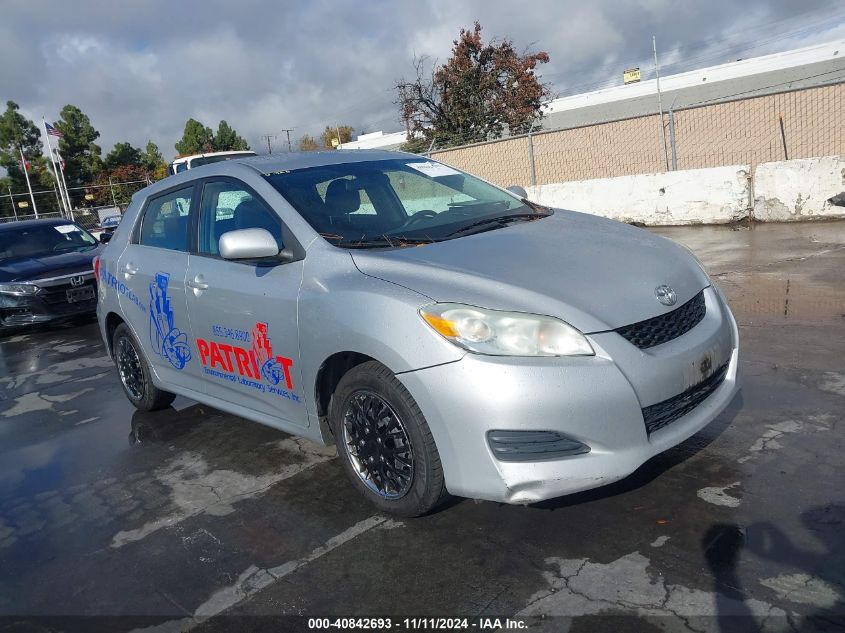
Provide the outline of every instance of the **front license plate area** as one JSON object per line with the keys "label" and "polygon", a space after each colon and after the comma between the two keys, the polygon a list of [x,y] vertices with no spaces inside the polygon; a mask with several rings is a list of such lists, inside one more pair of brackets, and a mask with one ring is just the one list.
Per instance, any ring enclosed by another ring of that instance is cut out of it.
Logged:
{"label": "front license plate area", "polygon": [[684,375],[684,388],[689,388],[695,386],[704,381],[714,373],[730,358],[729,351],[724,349],[721,345],[717,345],[700,355],[685,368]]}
{"label": "front license plate area", "polygon": [[74,288],[66,290],[67,300],[70,303],[75,303],[95,299],[95,292],[93,286],[84,286],[86,287]]}

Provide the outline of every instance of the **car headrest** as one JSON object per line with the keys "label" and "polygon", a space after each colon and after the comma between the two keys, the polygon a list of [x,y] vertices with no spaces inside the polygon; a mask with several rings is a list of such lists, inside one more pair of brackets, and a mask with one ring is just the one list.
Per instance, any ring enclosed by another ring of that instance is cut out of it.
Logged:
{"label": "car headrest", "polygon": [[263,206],[262,204],[252,199],[247,199],[237,205],[234,211],[234,221],[238,229],[249,228],[263,228],[268,230],[275,236],[278,231],[271,215]]}
{"label": "car headrest", "polygon": [[356,188],[348,186],[351,181],[341,178],[333,181],[327,186],[325,201],[326,210],[329,215],[347,215],[356,211],[360,208],[360,190]]}

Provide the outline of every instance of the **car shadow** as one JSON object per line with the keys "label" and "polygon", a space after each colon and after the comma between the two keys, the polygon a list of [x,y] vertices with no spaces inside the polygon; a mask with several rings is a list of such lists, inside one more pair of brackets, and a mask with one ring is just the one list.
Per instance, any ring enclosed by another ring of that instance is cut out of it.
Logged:
{"label": "car shadow", "polygon": [[[754,617],[747,603],[748,596],[742,582],[739,568],[744,550],[763,560],[774,562],[778,567],[787,569],[786,573],[777,577],[784,585],[778,596],[777,606],[787,612],[784,629],[802,632],[837,630],[845,630],[845,577],[842,573],[845,541],[842,536],[845,525],[845,506],[833,504],[813,507],[801,513],[801,524],[822,544],[821,548],[805,549],[796,545],[780,528],[769,521],[756,522],[745,528],[735,524],[713,524],[705,532],[701,544],[716,596],[715,606],[720,633],[729,633],[762,630],[765,619]],[[795,603],[812,604],[811,609],[796,617],[792,608]],[[783,604],[791,597],[791,604]]]}
{"label": "car shadow", "polygon": [[150,412],[135,410],[131,419],[131,427],[128,438],[130,446],[142,444],[162,444],[171,442],[192,431],[202,424],[203,419],[199,412],[199,405],[195,405],[179,411],[172,407]]}

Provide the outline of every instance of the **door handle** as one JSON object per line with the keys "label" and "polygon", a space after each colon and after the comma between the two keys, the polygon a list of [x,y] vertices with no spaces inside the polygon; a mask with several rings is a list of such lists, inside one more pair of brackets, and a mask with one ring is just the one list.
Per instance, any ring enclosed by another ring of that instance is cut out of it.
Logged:
{"label": "door handle", "polygon": [[202,275],[198,275],[191,281],[187,281],[187,286],[196,290],[205,290],[209,288],[209,284],[205,282]]}
{"label": "door handle", "polygon": [[127,276],[131,276],[136,274],[138,273],[138,269],[135,265],[131,263],[127,263],[124,267],[124,271]]}

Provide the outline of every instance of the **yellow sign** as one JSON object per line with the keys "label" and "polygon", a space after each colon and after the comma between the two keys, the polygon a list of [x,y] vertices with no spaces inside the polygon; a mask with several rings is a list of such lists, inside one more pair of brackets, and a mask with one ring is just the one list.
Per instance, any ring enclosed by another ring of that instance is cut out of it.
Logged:
{"label": "yellow sign", "polygon": [[19,208],[28,208],[29,206],[29,202],[25,201],[21,201],[17,203],[17,204]]}
{"label": "yellow sign", "polygon": [[95,196],[94,195],[89,193],[84,195],[85,200],[90,201],[94,200]]}
{"label": "yellow sign", "polygon": [[336,147],[335,148],[340,144],[338,138],[334,137],[331,139],[331,143],[332,147]]}
{"label": "yellow sign", "polygon": [[633,69],[628,69],[623,72],[623,83],[626,84],[639,82],[641,78],[640,69],[638,68],[631,68]]}

